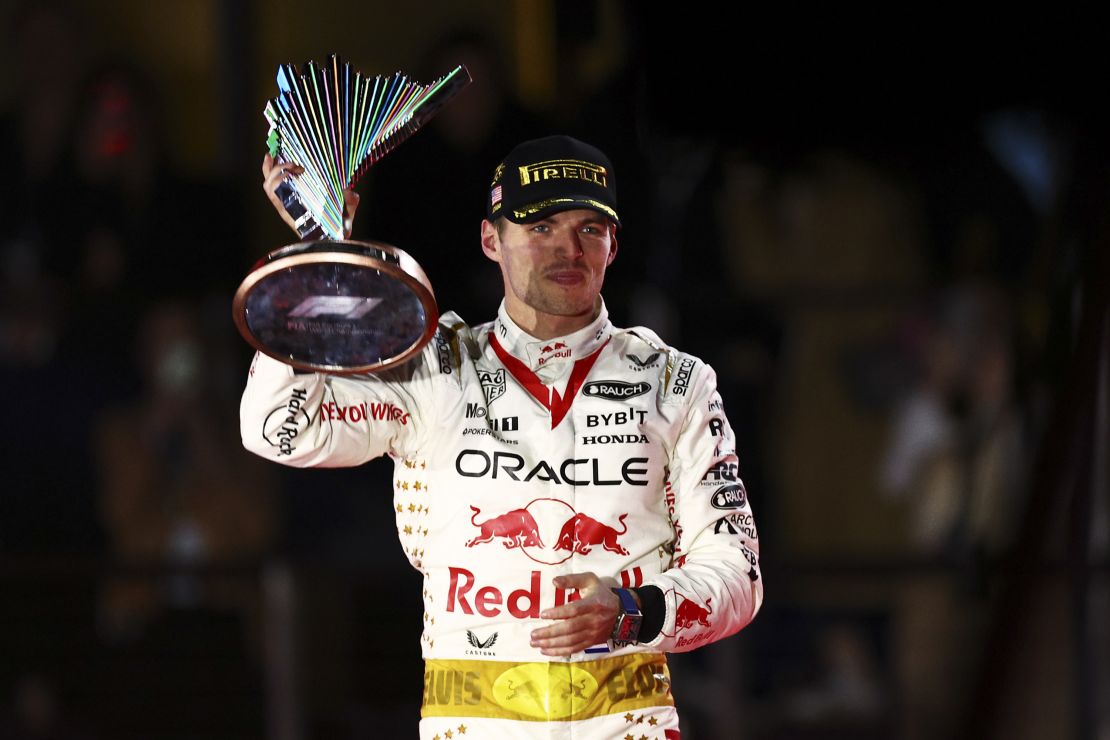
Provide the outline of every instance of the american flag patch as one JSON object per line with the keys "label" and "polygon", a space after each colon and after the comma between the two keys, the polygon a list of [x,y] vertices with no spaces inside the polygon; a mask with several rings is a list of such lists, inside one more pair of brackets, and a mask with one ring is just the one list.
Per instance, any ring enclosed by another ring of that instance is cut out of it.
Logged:
{"label": "american flag patch", "polygon": [[497,185],[492,189],[491,194],[491,205],[496,206],[501,203],[502,197],[502,185]]}

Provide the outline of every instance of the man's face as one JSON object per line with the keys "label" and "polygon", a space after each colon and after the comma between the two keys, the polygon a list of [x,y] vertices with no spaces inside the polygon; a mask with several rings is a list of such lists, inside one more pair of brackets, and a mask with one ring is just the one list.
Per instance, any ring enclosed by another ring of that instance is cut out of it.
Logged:
{"label": "man's face", "polygon": [[606,268],[615,257],[617,245],[612,224],[606,217],[588,208],[559,212],[529,224],[516,224],[503,219],[497,226],[486,220],[482,226],[482,244],[487,256],[500,264],[510,313],[515,304],[523,304],[538,312],[558,316],[575,316],[592,312],[602,287]]}

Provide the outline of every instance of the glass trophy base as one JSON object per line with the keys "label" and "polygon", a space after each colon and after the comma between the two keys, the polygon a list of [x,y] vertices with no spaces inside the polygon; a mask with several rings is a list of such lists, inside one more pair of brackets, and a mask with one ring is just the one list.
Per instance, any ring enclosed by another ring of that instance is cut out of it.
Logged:
{"label": "glass trophy base", "polygon": [[439,312],[427,277],[413,258],[397,247],[375,242],[326,240],[301,242],[271,252],[254,267],[237,290],[233,304],[234,321],[241,334],[256,349],[299,370],[346,374],[374,372],[397,366],[419,352],[435,332]]}

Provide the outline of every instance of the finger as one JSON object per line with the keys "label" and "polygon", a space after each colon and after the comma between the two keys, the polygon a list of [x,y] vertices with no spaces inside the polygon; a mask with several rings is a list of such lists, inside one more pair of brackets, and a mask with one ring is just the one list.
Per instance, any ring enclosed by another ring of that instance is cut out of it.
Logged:
{"label": "finger", "polygon": [[359,204],[360,198],[359,194],[355,191],[347,188],[344,192],[344,209],[345,213],[344,226],[345,236],[349,237],[353,229],[353,222]]}
{"label": "finger", "polygon": [[268,177],[274,170],[289,171],[295,174],[300,174],[305,169],[295,162],[277,162],[268,154],[264,156],[263,165],[263,173],[264,177]]}
{"label": "finger", "polygon": [[265,153],[262,162],[262,172],[264,181],[268,180],[275,169],[283,171],[291,171],[295,174],[299,174],[303,172],[303,168],[291,162],[277,163],[269,153]]}
{"label": "finger", "polygon": [[270,191],[275,190],[280,182],[292,176],[298,175],[304,173],[304,168],[293,163],[280,163],[275,165],[271,168],[264,181],[264,188]]}
{"label": "finger", "polygon": [[589,629],[581,629],[564,635],[532,641],[532,646],[539,649],[544,655],[570,655],[595,645],[606,643],[610,633],[602,629],[594,627]]}
{"label": "finger", "polygon": [[542,650],[554,650],[570,648],[581,646],[585,647],[602,642],[606,639],[607,635],[595,629],[582,629],[563,635],[529,641],[532,647]]}
{"label": "finger", "polygon": [[565,620],[533,630],[529,637],[535,641],[543,641],[562,637],[579,632],[599,633],[605,636],[611,632],[615,620],[614,616],[602,614],[586,614],[571,619]]}
{"label": "finger", "polygon": [[579,617],[572,620],[568,620],[536,629],[531,632],[530,639],[533,643],[537,643],[566,636],[588,628],[588,622]]}
{"label": "finger", "polygon": [[353,218],[360,202],[360,196],[358,192],[352,189],[347,189],[343,191],[345,212],[349,218]]}
{"label": "finger", "polygon": [[532,647],[538,648],[542,650],[549,650],[570,648],[581,645],[588,646],[601,641],[595,638],[595,632],[591,631],[578,631],[570,634],[539,640],[532,641]]}
{"label": "finger", "polygon": [[575,588],[581,590],[600,585],[600,580],[597,575],[592,572],[584,572],[582,573],[575,573],[556,576],[553,580],[555,586],[559,588]]}
{"label": "finger", "polygon": [[598,644],[601,641],[583,640],[567,647],[549,648],[541,648],[540,651],[542,655],[553,657],[567,657],[582,652],[588,648]]}
{"label": "finger", "polygon": [[558,637],[532,641],[530,646],[543,652],[558,650],[566,650],[570,652],[577,652],[594,645],[606,644],[610,634],[593,631],[581,631],[572,634]]}
{"label": "finger", "polygon": [[276,192],[281,182],[302,169],[294,165],[284,164],[272,169],[268,178],[263,184],[263,188],[272,204],[279,213],[285,222],[295,229],[294,222],[287,212],[283,202]]}
{"label": "finger", "polygon": [[284,206],[278,197],[276,191],[281,182],[286,176],[281,169],[274,168],[271,172],[267,179],[263,182],[263,188],[269,199],[280,211],[284,212]]}
{"label": "finger", "polygon": [[263,188],[269,200],[282,219],[292,230],[297,231],[295,220],[290,216],[281,199],[277,195],[276,191],[281,181],[291,174],[295,166],[286,165],[275,166],[270,172],[263,184]]}
{"label": "finger", "polygon": [[273,201],[275,192],[279,184],[284,178],[284,173],[280,170],[274,167],[263,182],[263,189]]}
{"label": "finger", "polygon": [[564,605],[549,608],[542,611],[539,616],[544,619],[563,620],[594,613],[601,613],[608,610],[605,605],[591,599],[580,599]]}
{"label": "finger", "polygon": [[276,190],[281,181],[287,177],[286,171],[279,166],[274,166],[269,172],[263,182],[263,188],[267,193],[272,195]]}
{"label": "finger", "polygon": [[588,622],[583,621],[575,624],[560,624],[557,629],[540,629],[533,631],[530,637],[530,643],[533,647],[548,646],[556,646],[568,644],[596,631],[597,626]]}

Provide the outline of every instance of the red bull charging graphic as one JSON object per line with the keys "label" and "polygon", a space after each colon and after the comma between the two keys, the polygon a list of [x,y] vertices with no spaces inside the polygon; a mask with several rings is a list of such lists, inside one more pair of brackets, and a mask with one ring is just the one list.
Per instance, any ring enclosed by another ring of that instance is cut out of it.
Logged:
{"label": "red bull charging graphic", "polygon": [[500,515],[491,517],[480,523],[474,520],[482,512],[477,507],[471,506],[473,513],[471,523],[480,528],[481,534],[466,543],[468,548],[476,545],[491,542],[496,538],[500,538],[504,546],[508,549],[526,546],[536,548],[543,548],[536,522],[530,513],[525,509],[516,509]]}
{"label": "red bull charging graphic", "polygon": [[577,513],[561,528],[555,550],[566,550],[583,555],[589,554],[593,546],[601,545],[605,550],[622,555],[629,555],[628,551],[617,542],[617,538],[627,532],[627,527],[624,523],[627,513],[620,516],[617,521],[623,526],[619,532],[612,527],[604,524],[584,514]]}
{"label": "red bull charging graphic", "polygon": [[682,601],[678,606],[676,611],[675,624],[676,629],[686,629],[698,625],[707,628],[711,627],[709,617],[712,613],[711,604],[712,599],[707,599],[704,607],[686,597],[682,597]]}
{"label": "red bull charging graphic", "polygon": [[588,555],[597,548],[618,555],[627,556],[630,552],[618,541],[629,530],[625,521],[628,514],[623,512],[617,519],[618,528],[576,510],[569,504],[556,498],[537,498],[524,507],[501,513],[483,513],[479,508],[472,505],[471,523],[479,532],[465,543],[468,548],[498,542],[506,549],[519,549],[528,557],[538,563],[554,565],[564,562],[574,555]]}

